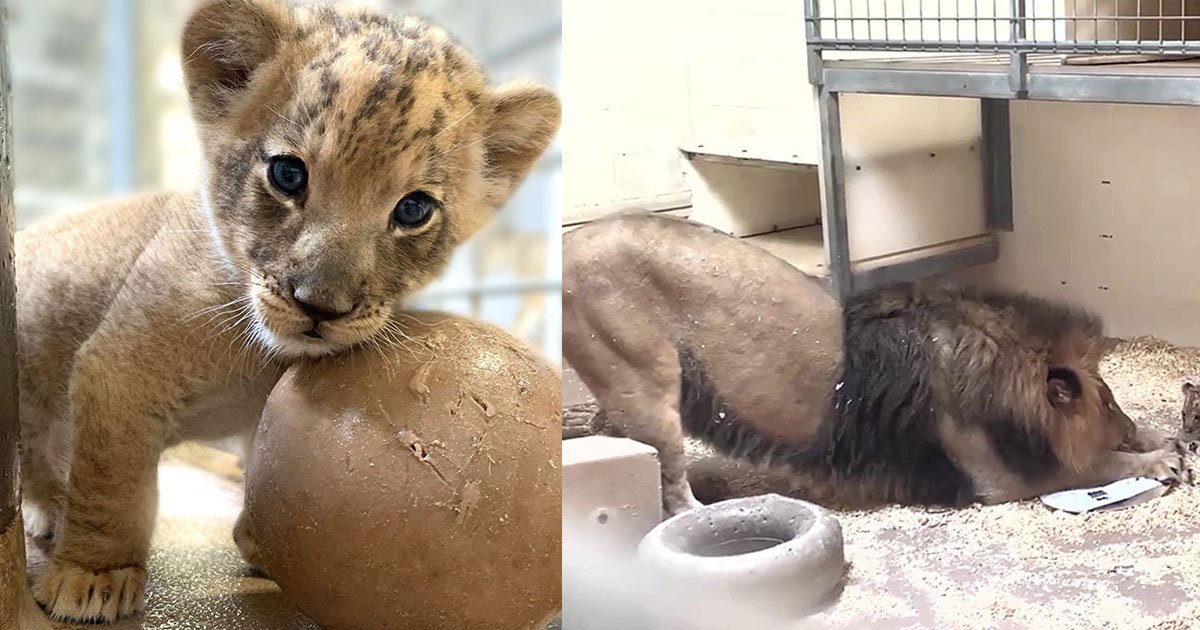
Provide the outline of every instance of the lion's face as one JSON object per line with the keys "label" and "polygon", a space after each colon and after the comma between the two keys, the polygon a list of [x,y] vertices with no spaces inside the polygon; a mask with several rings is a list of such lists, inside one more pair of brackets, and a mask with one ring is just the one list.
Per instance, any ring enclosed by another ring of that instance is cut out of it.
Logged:
{"label": "lion's face", "polygon": [[1050,402],[1058,415],[1053,424],[1054,441],[1059,455],[1070,461],[1087,460],[1099,450],[1116,450],[1137,436],[1137,427],[1119,405],[1109,386],[1102,377],[1097,363],[1086,370],[1067,367],[1051,367],[1047,379],[1047,390]]}
{"label": "lion's face", "polygon": [[431,62],[408,56],[396,68],[367,60],[356,47],[344,44],[321,52],[302,66],[285,70],[298,87],[255,138],[224,144],[216,160],[226,167],[209,175],[210,206],[228,258],[247,275],[248,287],[262,340],[288,354],[319,355],[357,344],[381,332],[393,303],[426,285],[441,271],[465,235],[494,211],[484,193],[482,138],[487,129],[473,105],[483,98],[478,82],[452,81]]}
{"label": "lion's face", "polygon": [[1111,432],[1110,443],[1115,444],[1111,448],[1116,448],[1120,445],[1132,441],[1137,435],[1137,426],[1129,416],[1125,413],[1116,400],[1110,388],[1103,379],[1098,378],[1098,393],[1099,403],[1097,413],[1102,418],[1100,425],[1109,427]]}
{"label": "lion's face", "polygon": [[[284,356],[320,356],[385,334],[393,304],[430,282],[444,267],[456,247],[488,220],[548,145],[558,125],[558,100],[544,88],[525,85],[490,90],[475,62],[442,31],[413,18],[395,20],[375,14],[322,7],[290,14],[265,1],[237,4],[248,16],[207,16],[236,25],[223,29],[194,18],[184,35],[185,50],[195,51],[185,66],[209,164],[201,192],[227,267],[244,283],[259,340]],[[249,69],[221,54],[234,44],[250,48],[235,60],[258,59]],[[242,86],[231,94],[227,85],[232,81]]]}

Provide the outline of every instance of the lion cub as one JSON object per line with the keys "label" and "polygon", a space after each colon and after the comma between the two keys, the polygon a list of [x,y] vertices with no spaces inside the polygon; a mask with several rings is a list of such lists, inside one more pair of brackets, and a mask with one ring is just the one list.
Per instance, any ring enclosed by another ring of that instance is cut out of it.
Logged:
{"label": "lion cub", "polygon": [[1200,388],[1193,383],[1193,379],[1189,379],[1182,384],[1181,389],[1183,396],[1183,402],[1181,410],[1181,425],[1178,432],[1180,439],[1192,442],[1200,440]]}
{"label": "lion cub", "polygon": [[[444,266],[455,247],[489,220],[551,142],[561,120],[559,100],[544,87],[517,83],[491,90],[477,63],[442,31],[416,19],[324,7],[290,10],[274,0],[207,0],[194,13],[183,30],[183,69],[206,160],[201,185],[193,193],[144,195],[59,219],[17,235],[17,264],[23,488],[28,507],[41,517],[34,533],[56,541],[51,563],[35,583],[35,596],[55,619],[112,621],[139,609],[157,500],[157,464],[162,450],[181,441],[251,433],[269,391],[287,364],[362,344],[392,340],[388,316],[394,303],[430,281]],[[252,562],[255,546],[242,533],[240,547]]]}

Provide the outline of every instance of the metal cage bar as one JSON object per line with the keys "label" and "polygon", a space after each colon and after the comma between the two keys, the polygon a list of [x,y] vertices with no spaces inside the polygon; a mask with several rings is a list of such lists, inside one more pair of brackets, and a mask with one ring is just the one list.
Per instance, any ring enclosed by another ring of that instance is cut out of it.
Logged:
{"label": "metal cage bar", "polygon": [[829,282],[831,292],[842,299],[854,292],[847,227],[843,156],[841,142],[841,130],[838,94],[823,88],[817,88],[818,112],[820,121],[822,154],[820,175],[822,190],[822,226],[830,273]]}
{"label": "metal cage bar", "polygon": [[820,50],[873,50],[947,52],[993,52],[1004,50],[1022,52],[1086,53],[1193,54],[1200,52],[1200,14],[1187,15],[1187,5],[1181,2],[1178,14],[1167,10],[1168,3],[1160,2],[1156,14],[1143,13],[1142,3],[1129,3],[1130,14],[1119,14],[1125,5],[1096,0],[992,0],[989,16],[978,0],[936,0],[937,10],[932,15],[925,11],[926,0],[900,0],[898,12],[888,0],[805,0],[805,18],[810,28],[808,44]]}
{"label": "metal cage bar", "polygon": [[[889,279],[919,277],[958,266],[996,259],[998,249],[994,234],[969,248],[873,267],[851,261],[838,98],[844,93],[944,96],[981,99],[981,141],[987,230],[992,232],[1013,230],[1013,210],[1009,100],[1020,99],[1118,103],[1200,105],[1200,57],[1200,14],[1187,15],[1187,3],[1179,3],[1177,15],[1160,1],[1155,12],[1152,5],[1083,0],[921,0],[804,0],[809,80],[816,88],[822,144],[821,160],[822,218],[832,292],[841,298]],[[842,51],[870,52],[878,55],[838,56],[827,54]]]}
{"label": "metal cage bar", "polygon": [[994,99],[983,99],[980,104],[981,108],[981,154],[983,158],[983,176],[985,192],[986,225],[989,230],[998,231],[1012,231],[1014,227],[1013,212],[1011,162],[1011,132],[1009,116],[1009,101]]}

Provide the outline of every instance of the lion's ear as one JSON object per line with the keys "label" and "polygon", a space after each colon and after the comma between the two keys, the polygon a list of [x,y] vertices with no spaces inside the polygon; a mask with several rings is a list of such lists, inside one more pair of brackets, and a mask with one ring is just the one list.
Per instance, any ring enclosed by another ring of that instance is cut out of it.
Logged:
{"label": "lion's ear", "polygon": [[488,179],[488,201],[492,207],[498,207],[508,200],[539,158],[550,145],[561,124],[561,104],[556,95],[546,87],[528,82],[513,82],[495,89],[491,95],[493,104],[484,131],[485,174]]}
{"label": "lion's ear", "polygon": [[205,0],[190,17],[183,31],[182,42],[183,71],[187,88],[197,120],[203,123],[211,123],[227,115],[232,105],[248,86],[255,71],[277,53],[292,21],[286,6],[275,0]]}
{"label": "lion's ear", "polygon": [[1082,396],[1082,382],[1075,370],[1063,367],[1054,367],[1049,369],[1047,377],[1047,395],[1052,405],[1058,409],[1072,404]]}

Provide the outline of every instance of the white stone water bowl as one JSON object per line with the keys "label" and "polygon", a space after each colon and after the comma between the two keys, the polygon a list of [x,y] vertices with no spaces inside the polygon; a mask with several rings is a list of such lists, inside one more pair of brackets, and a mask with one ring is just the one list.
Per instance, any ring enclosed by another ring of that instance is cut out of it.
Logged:
{"label": "white stone water bowl", "polygon": [[643,538],[638,549],[638,563],[655,592],[649,601],[658,601],[660,628],[687,622],[691,628],[716,627],[729,623],[742,628],[752,617],[759,628],[795,627],[795,623],[830,603],[841,583],[845,568],[844,544],[840,524],[828,510],[804,501],[771,494],[723,501],[685,512],[662,522]]}

